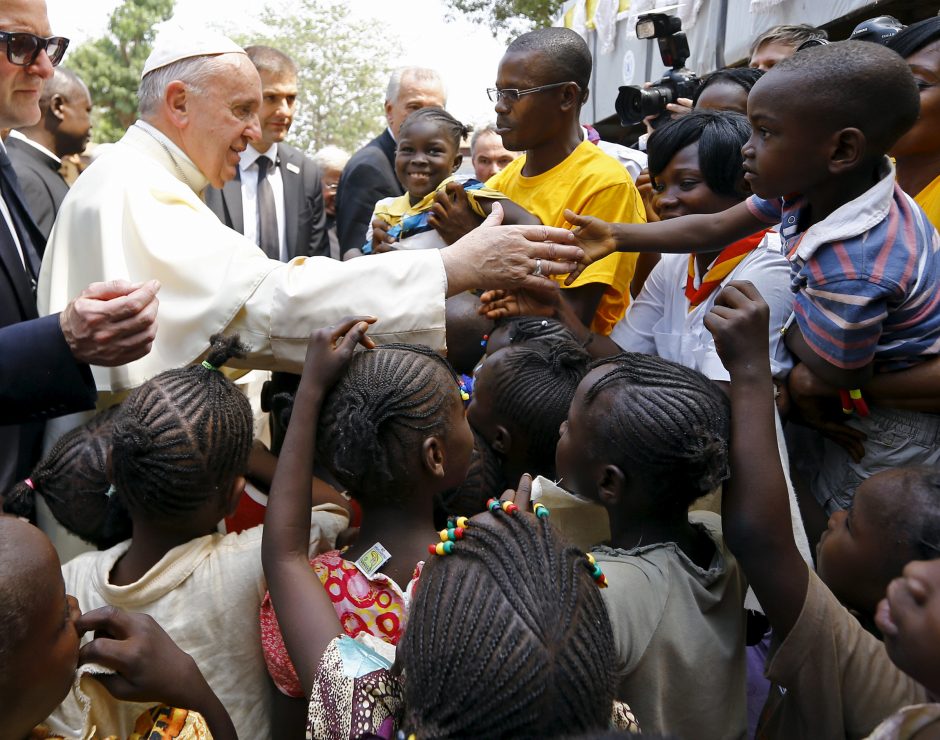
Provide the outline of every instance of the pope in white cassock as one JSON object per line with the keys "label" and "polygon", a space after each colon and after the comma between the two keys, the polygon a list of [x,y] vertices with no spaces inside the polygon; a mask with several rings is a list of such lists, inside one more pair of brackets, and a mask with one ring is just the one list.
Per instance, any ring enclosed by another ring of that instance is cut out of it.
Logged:
{"label": "pope in white cassock", "polygon": [[238,331],[253,350],[241,366],[300,372],[310,331],[334,323],[349,313],[378,317],[369,335],[378,342],[403,341],[444,349],[445,297],[473,288],[544,288],[548,275],[570,272],[581,255],[565,230],[542,227],[482,226],[447,249],[384,254],[345,263],[321,257],[297,258],[287,264],[268,259],[254,243],[222,224],[200,198],[207,184],[218,187],[235,176],[240,153],[260,132],[257,114],[261,99],[260,77],[242,49],[224,37],[202,32],[198,38],[165,32],[145,65],[139,92],[140,117],[122,139],[82,174],[63,203],[46,248],[39,281],[38,302],[41,315],[59,311],[90,282],[120,278],[138,281],[156,278],[162,283],[156,340],[149,355],[120,368],[93,367],[101,407],[161,371],[198,361],[207,350],[212,333]]}

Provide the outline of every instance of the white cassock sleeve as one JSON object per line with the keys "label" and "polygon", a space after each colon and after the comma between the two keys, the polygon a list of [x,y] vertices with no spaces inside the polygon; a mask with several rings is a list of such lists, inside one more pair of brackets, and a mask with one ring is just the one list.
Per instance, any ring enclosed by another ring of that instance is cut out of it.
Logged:
{"label": "white cassock sleeve", "polygon": [[82,174],[63,203],[45,252],[37,291],[40,314],[59,312],[91,282],[121,279],[139,282],[157,278],[161,283],[157,336],[151,354],[120,368],[92,368],[99,391],[115,393],[134,388],[161,371],[190,364],[205,355],[212,333],[237,331],[251,347],[251,355],[239,364],[244,367],[300,372],[310,332],[334,324],[347,315],[371,315],[379,318],[369,334],[378,342],[420,343],[444,350],[446,276],[439,250],[378,255],[343,263],[324,257],[298,258],[287,264],[268,259],[251,241],[223,225],[197,195],[206,181],[185,155],[174,156],[137,125],[105,155]]}

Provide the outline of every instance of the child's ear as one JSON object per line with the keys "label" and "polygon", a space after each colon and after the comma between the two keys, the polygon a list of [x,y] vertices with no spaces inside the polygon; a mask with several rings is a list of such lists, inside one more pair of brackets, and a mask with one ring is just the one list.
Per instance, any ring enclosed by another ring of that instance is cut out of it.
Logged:
{"label": "child's ear", "polygon": [[838,175],[843,174],[857,167],[865,157],[867,152],[867,141],[863,132],[856,128],[845,128],[835,134],[829,161],[829,170],[831,174]]}
{"label": "child's ear", "polygon": [[497,424],[495,436],[490,446],[496,452],[504,456],[508,455],[512,447],[512,440],[511,435],[507,428]]}
{"label": "child's ear", "polygon": [[237,508],[241,497],[244,491],[246,484],[246,478],[243,476],[238,476],[234,481],[224,503],[225,507],[225,516],[231,516]]}
{"label": "child's ear", "polygon": [[625,494],[627,487],[627,482],[626,477],[621,469],[614,465],[607,465],[603,468],[601,479],[598,483],[598,498],[601,504],[607,507],[613,507],[618,505],[622,500]]}
{"label": "child's ear", "polygon": [[445,475],[444,458],[444,452],[443,447],[439,438],[434,436],[425,438],[422,444],[421,453],[422,466],[434,477],[441,478]]}
{"label": "child's ear", "polygon": [[460,167],[462,163],[462,154],[459,153],[455,156],[452,168],[452,173],[455,173]]}

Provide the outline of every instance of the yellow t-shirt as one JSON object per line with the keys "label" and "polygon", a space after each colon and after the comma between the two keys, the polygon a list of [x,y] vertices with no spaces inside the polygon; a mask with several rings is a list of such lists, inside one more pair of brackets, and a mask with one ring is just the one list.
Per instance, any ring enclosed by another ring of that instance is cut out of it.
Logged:
{"label": "yellow t-shirt", "polygon": [[[584,141],[563,161],[549,171],[533,177],[526,177],[520,174],[527,158],[523,155],[487,181],[487,187],[499,191],[540,218],[545,225],[570,228],[563,215],[566,208],[578,213],[597,217],[609,222],[638,223],[645,221],[645,214],[639,194],[629,174],[621,164],[588,141]],[[591,327],[594,332],[607,335],[624,314],[630,299],[629,288],[635,269],[637,254],[620,252],[609,256],[589,266],[572,285],[562,287],[576,287],[593,283],[602,283],[608,286],[600,302]],[[558,282],[563,283],[565,276],[556,276]]]}
{"label": "yellow t-shirt", "polygon": [[914,199],[924,211],[935,228],[940,232],[940,175],[916,195]]}

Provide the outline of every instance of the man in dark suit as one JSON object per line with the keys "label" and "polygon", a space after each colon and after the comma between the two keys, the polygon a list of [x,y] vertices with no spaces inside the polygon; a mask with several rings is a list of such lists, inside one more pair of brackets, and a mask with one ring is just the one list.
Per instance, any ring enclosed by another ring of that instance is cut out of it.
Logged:
{"label": "man in dark suit", "polygon": [[[16,479],[24,477],[35,461],[42,430],[41,419],[94,407],[96,392],[88,364],[121,365],[148,353],[155,334],[158,284],[100,283],[90,286],[61,313],[39,319],[35,302],[35,285],[40,263],[35,244],[43,244],[43,237],[32,218],[5,148],[0,142],[0,497]],[[0,5],[0,30],[19,34],[15,44],[10,39],[0,44],[0,129],[35,125],[40,116],[38,103],[44,82],[53,75],[53,66],[60,61],[69,40],[51,36],[44,0],[7,0]]]}
{"label": "man in dark suit", "polygon": [[290,57],[271,47],[252,46],[244,49],[258,71],[262,84],[262,104],[259,114],[262,138],[254,142],[241,154],[237,177],[219,189],[206,188],[205,202],[226,225],[252,239],[272,258],[287,261],[298,256],[330,256],[319,171],[314,162],[301,151],[284,143],[293,119],[297,95],[297,69]]}
{"label": "man in dark suit", "polygon": [[376,202],[383,198],[402,195],[404,191],[395,174],[394,160],[399,126],[409,114],[421,108],[433,106],[444,107],[446,103],[446,93],[442,80],[435,70],[416,67],[395,69],[390,79],[386,95],[385,110],[388,126],[381,134],[355,153],[347,165],[340,180],[336,198],[337,222],[337,235],[344,260],[360,256]]}
{"label": "man in dark suit", "polygon": [[35,125],[22,127],[12,131],[7,141],[8,152],[32,215],[43,236],[42,241],[35,246],[42,252],[59,208],[68,190],[68,185],[60,173],[61,158],[83,152],[90,136],[92,103],[88,89],[79,77],[69,70],[59,66],[55,71],[53,78],[45,84],[39,102],[41,117]]}

